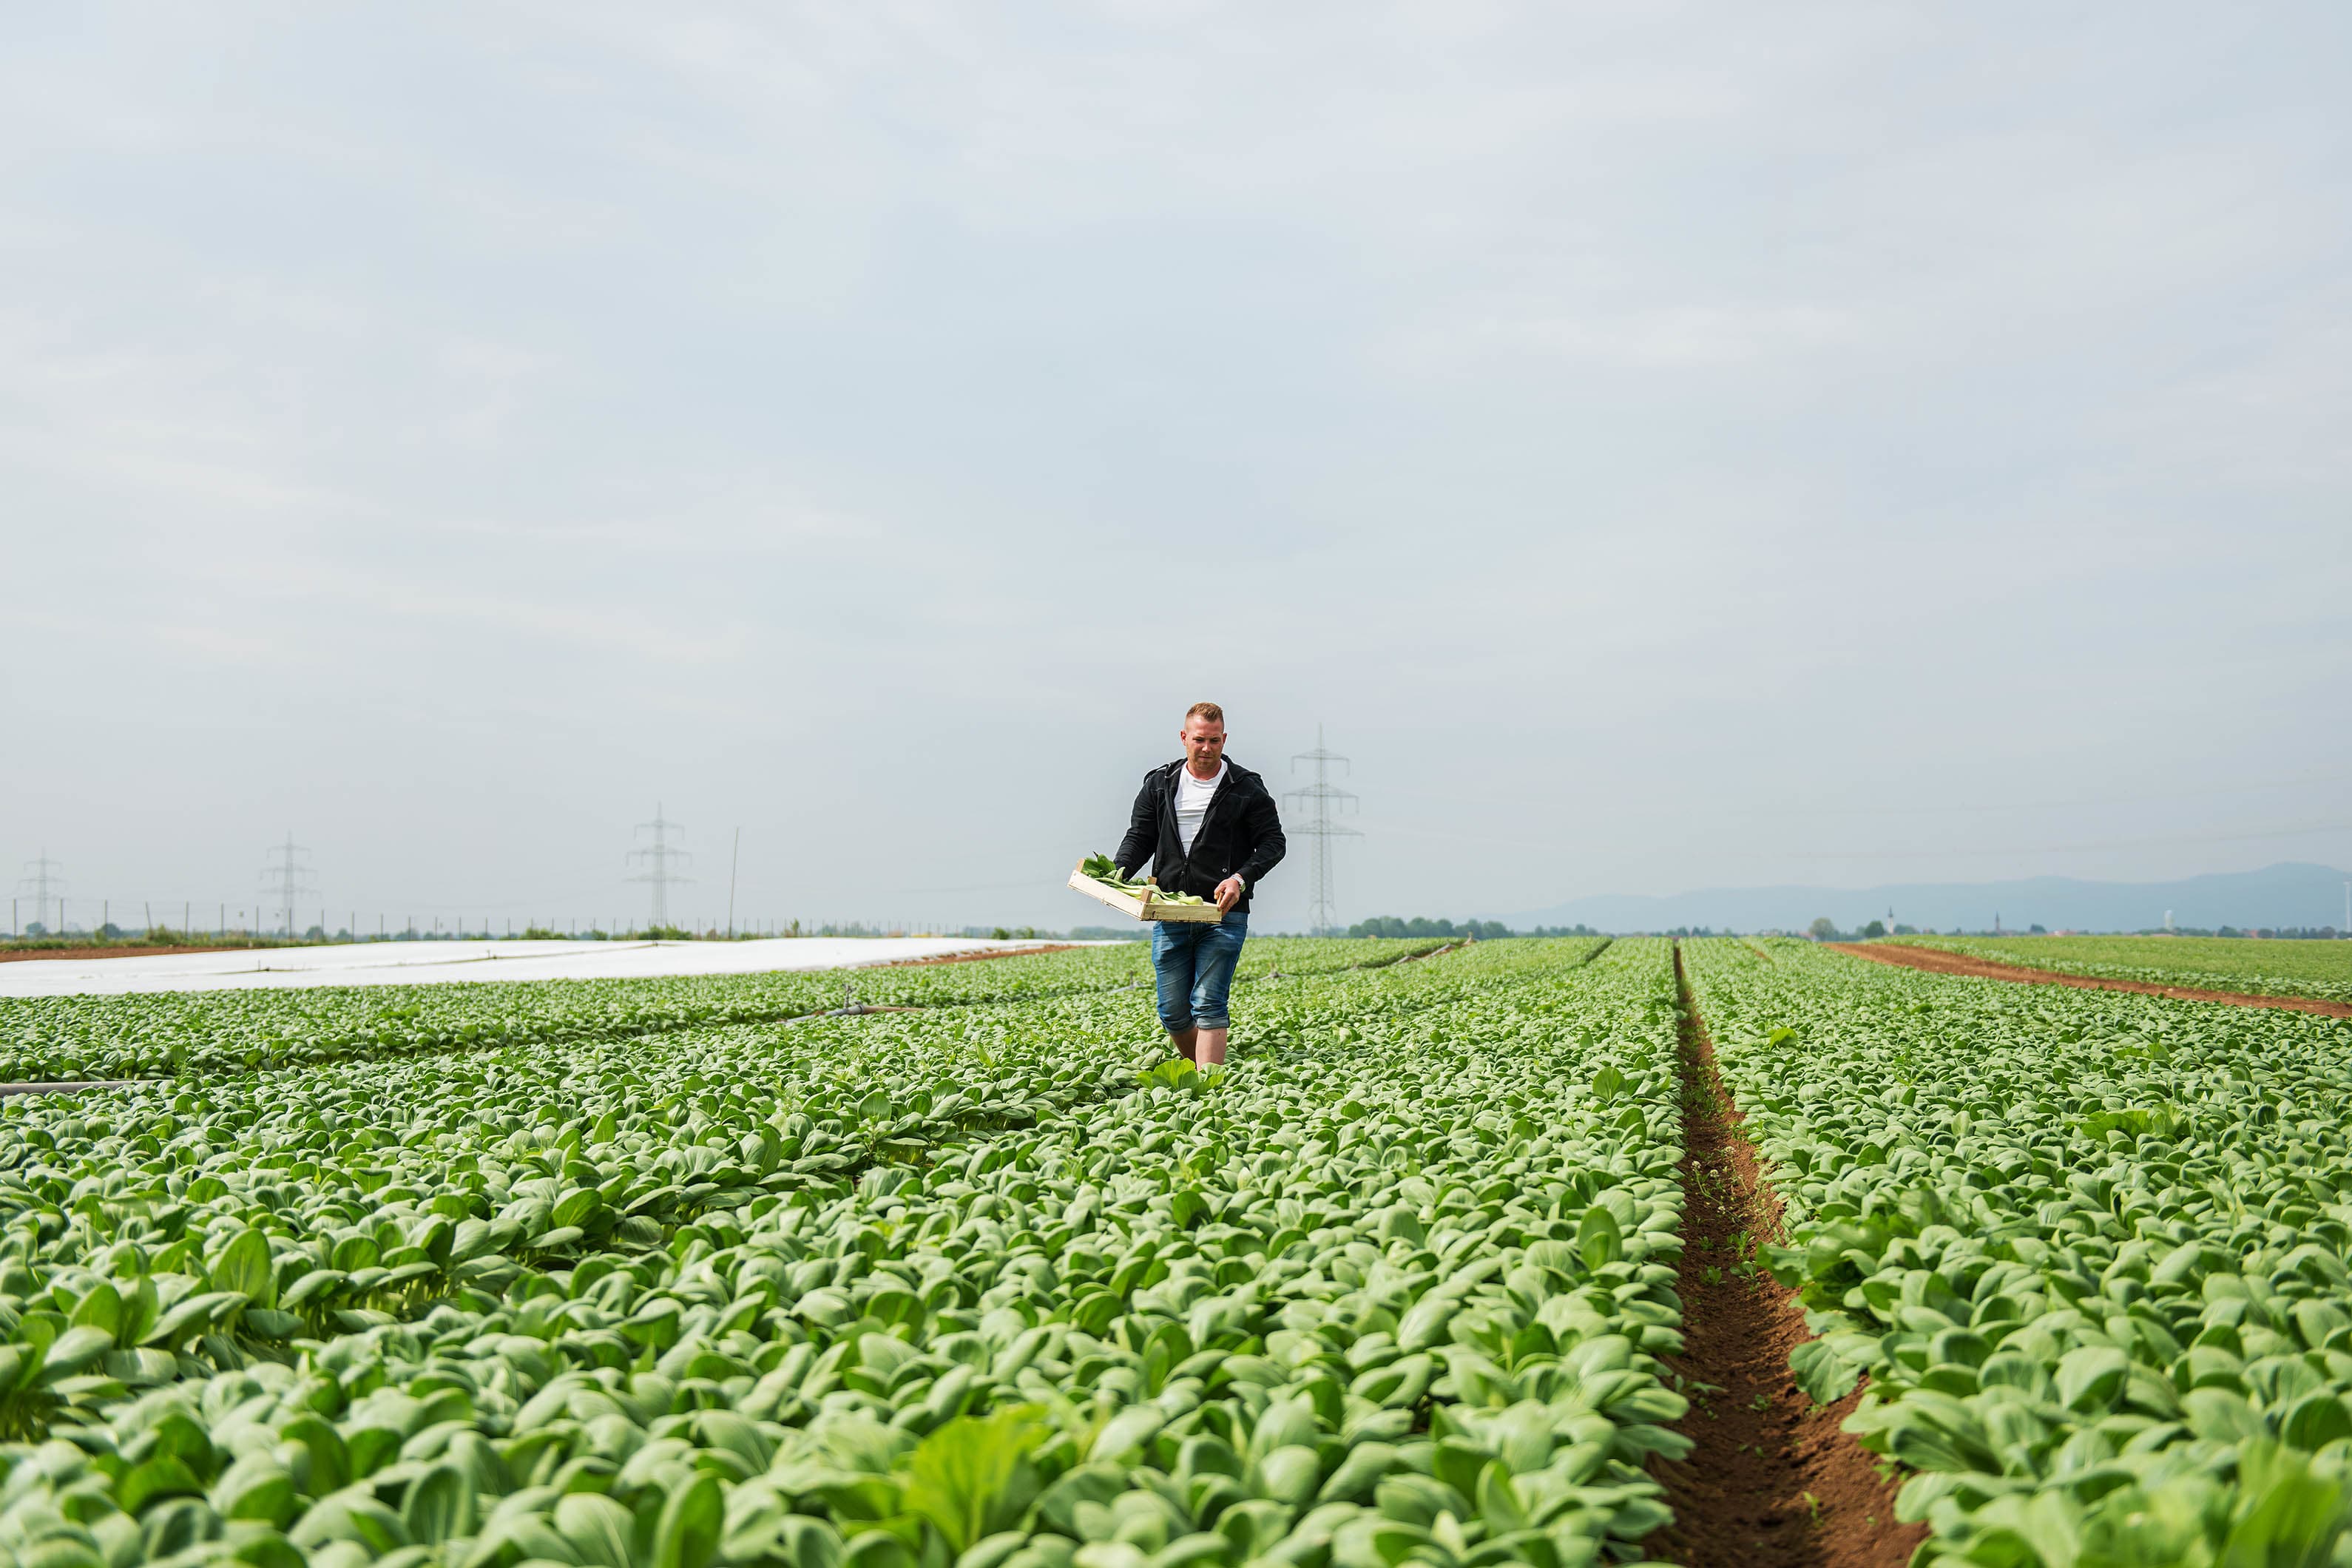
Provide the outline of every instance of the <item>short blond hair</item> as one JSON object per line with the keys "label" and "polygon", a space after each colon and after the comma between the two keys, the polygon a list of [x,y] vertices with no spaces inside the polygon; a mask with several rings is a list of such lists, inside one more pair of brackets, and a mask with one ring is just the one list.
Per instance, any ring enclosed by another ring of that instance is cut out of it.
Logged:
{"label": "short blond hair", "polygon": [[1184,717],[1188,723],[1193,717],[1200,717],[1222,726],[1225,723],[1222,708],[1214,702],[1202,701],[1191,705]]}

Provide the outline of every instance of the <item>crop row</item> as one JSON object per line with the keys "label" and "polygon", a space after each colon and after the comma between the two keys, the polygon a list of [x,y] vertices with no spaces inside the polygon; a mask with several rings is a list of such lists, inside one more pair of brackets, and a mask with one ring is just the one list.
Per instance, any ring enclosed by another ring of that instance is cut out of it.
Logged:
{"label": "crop row", "polygon": [[[1681,1441],[1658,1425],[1682,1414],[1650,1356],[1676,1343],[1670,1268],[1679,1212],[1671,975],[1661,944],[1625,944],[1582,969],[1587,945],[1509,943],[1379,972],[1264,982],[1237,1061],[1209,1079],[1167,1062],[1129,1094],[1046,1108],[1019,1130],[881,1138],[828,1181],[731,1184],[652,1244],[625,1229],[511,1259],[511,1275],[447,1278],[436,1256],[468,1222],[404,1192],[414,1296],[371,1308],[385,1321],[297,1325],[321,1237],[265,1202],[205,1231],[204,1260],[127,1237],[68,1258],[36,1245],[12,1263],[7,1418],[29,1428],[8,1461],[0,1547],[46,1563],[230,1559],[260,1563],[762,1563],[1108,1568],[1215,1563],[1590,1562],[1664,1520],[1640,1461]],[[797,1095],[812,1027],[768,1033],[695,1089],[616,1080],[584,1090],[564,1121],[515,1127],[496,1159],[587,1156],[681,1119],[731,1133],[730,1080]],[[407,1143],[441,1138],[352,1077],[339,1110]],[[112,1110],[55,1130],[53,1157],[95,1166],[98,1144],[123,1135]],[[922,1056],[921,1031],[970,1026],[971,1015],[843,1021],[908,1031],[890,1054]],[[967,1092],[972,1042],[938,1047],[935,1096]],[[161,1114],[161,1090],[107,1097],[124,1120]],[[777,1104],[763,1124],[780,1140],[810,1114]],[[1137,1039],[1063,1040],[1115,1060]],[[220,1146],[258,1147],[258,1118]],[[173,1108],[200,1127],[227,1113]],[[467,1080],[446,1097],[500,1092]]]}
{"label": "crop row", "polygon": [[226,1247],[251,1227],[282,1239],[280,1270],[305,1258],[321,1273],[294,1300],[315,1334],[461,1282],[501,1284],[520,1269],[604,1245],[659,1245],[667,1228],[752,1194],[830,1189],[877,1157],[902,1157],[952,1136],[1018,1126],[1123,1085],[1162,1052],[1148,1007],[1129,996],[1066,998],[1023,1006],[683,1030],[642,1039],[499,1049],[264,1072],[214,1085],[165,1083],[110,1095],[102,1110],[78,1100],[43,1099],[0,1121],[0,1255],[32,1271],[91,1261],[127,1245],[158,1272],[211,1274]]}
{"label": "crop row", "polygon": [[2023,937],[2003,938],[1907,938],[1904,941],[1999,962],[2066,973],[2209,990],[2352,1002],[2352,943],[2339,942],[2164,937]]}
{"label": "crop row", "polygon": [[[314,1280],[299,1300],[314,1332],[462,1279],[497,1283],[517,1269],[620,1238],[649,1246],[705,1206],[735,1203],[749,1190],[789,1193],[952,1137],[1018,1126],[1121,1085],[1162,1049],[1148,1005],[1117,993],[939,1015],[820,1017],[541,1047],[487,1047],[425,1058],[346,1061],[129,1091],[93,1116],[81,1100],[22,1100],[0,1115],[0,1255],[35,1270],[133,1244],[163,1272],[209,1272],[222,1249],[248,1225],[301,1240],[339,1279]],[[405,1257],[420,1215],[440,1215],[450,1231],[425,1258]]]}
{"label": "crop row", "polygon": [[[740,975],[525,982],[26,998],[0,1001],[0,1079],[15,1081],[225,1074],[342,1059],[593,1040],[619,1041],[697,1026],[772,1022],[840,1007],[846,1001],[879,1005],[948,1005],[1034,1000],[1149,984],[1149,955],[1139,944],[1123,943],[1047,955],[1015,955],[982,962]],[[1433,948],[1434,942],[1286,939],[1251,944],[1248,972],[1319,973],[1391,961]]]}
{"label": "crop row", "polygon": [[2352,1029],[2328,1019],[2063,988],[1990,984],[1864,964],[1794,942],[1757,949],[1720,939],[1685,946],[1696,996],[1726,1081],[1786,1204],[1787,1245],[1773,1251],[1774,1273],[1799,1291],[1817,1337],[1792,1358],[1801,1384],[1825,1403],[1870,1380],[1849,1431],[1911,1470],[1900,1510],[1931,1523],[1930,1558],[1985,1564],[2317,1563],[2331,1561],[2352,1518],[2352,1149],[2343,1121],[2352,1085]]}

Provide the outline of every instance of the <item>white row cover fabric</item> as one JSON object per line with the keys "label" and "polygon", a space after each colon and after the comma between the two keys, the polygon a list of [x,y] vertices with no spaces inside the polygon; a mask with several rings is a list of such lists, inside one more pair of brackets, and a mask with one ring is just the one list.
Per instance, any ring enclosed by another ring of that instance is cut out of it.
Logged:
{"label": "white row cover fabric", "polygon": [[112,958],[26,959],[0,963],[0,997],[511,981],[727,974],[856,967],[977,951],[1033,949],[1036,941],[948,938],[811,938],[701,942],[512,941],[391,942]]}

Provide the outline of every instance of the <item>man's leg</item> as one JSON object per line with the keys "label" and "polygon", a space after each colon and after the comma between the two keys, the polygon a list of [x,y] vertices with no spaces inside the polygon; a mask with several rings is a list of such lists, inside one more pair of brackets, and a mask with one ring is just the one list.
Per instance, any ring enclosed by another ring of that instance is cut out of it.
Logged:
{"label": "man's leg", "polygon": [[1197,1029],[1196,1063],[1204,1068],[1224,1063],[1229,1032],[1228,1001],[1231,984],[1246,935],[1247,915],[1237,912],[1226,915],[1221,923],[1202,928],[1198,956],[1195,960],[1191,1007]]}
{"label": "man's leg", "polygon": [[1153,922],[1151,946],[1154,967],[1158,1016],[1181,1057],[1192,1059],[1197,1032],[1191,1008],[1191,996],[1193,987],[1193,944],[1178,934],[1178,929],[1168,922]]}

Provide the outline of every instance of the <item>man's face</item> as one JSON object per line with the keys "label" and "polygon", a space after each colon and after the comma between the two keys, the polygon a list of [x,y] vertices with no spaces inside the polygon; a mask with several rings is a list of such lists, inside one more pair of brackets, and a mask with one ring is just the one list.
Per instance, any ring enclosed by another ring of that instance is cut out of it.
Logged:
{"label": "man's face", "polygon": [[1219,764],[1225,740],[1225,731],[1222,723],[1196,715],[1188,719],[1179,733],[1188,762],[1196,773],[1213,773]]}

